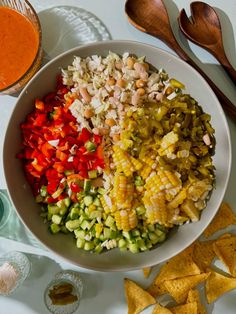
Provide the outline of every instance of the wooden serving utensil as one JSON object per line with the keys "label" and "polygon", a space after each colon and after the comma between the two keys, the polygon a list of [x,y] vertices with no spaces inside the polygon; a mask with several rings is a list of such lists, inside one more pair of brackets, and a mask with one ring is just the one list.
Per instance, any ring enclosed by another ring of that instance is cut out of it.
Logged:
{"label": "wooden serving utensil", "polygon": [[222,37],[222,33],[220,21],[218,16],[214,9],[209,5],[203,2],[199,1],[195,1],[190,4],[191,14],[191,21],[187,16],[185,9],[181,10],[178,20],[180,28],[184,35],[190,40],[196,44],[206,49],[214,55],[228,73],[235,84],[236,84],[236,72],[233,67],[230,63],[227,57],[224,49]]}
{"label": "wooden serving utensil", "polygon": [[214,83],[198,66],[187,54],[177,42],[171,28],[169,19],[167,11],[165,6],[162,0],[127,0],[125,6],[125,11],[129,21],[131,24],[141,31],[149,34],[163,41],[168,46],[173,50],[185,61],[197,70],[205,79],[211,87],[217,96],[224,110],[232,117],[236,120],[236,108],[233,104]]}

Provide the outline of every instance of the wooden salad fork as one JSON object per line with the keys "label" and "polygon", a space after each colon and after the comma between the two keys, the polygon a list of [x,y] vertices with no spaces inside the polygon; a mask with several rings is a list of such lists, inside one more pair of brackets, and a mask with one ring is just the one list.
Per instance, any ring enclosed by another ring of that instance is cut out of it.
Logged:
{"label": "wooden salad fork", "polygon": [[178,20],[180,28],[183,33],[189,40],[198,45],[204,48],[214,55],[215,57],[228,73],[235,85],[236,83],[236,71],[230,63],[226,55],[223,44],[221,26],[219,18],[215,10],[209,5],[205,3],[200,1],[190,3],[191,15],[191,19],[189,19],[184,9],[180,13]]}
{"label": "wooden salad fork", "polygon": [[232,117],[236,120],[236,108],[233,104],[215,84],[188,55],[179,44],[176,39],[171,28],[169,19],[167,11],[165,6],[162,0],[127,0],[125,6],[125,11],[129,21],[132,25],[141,31],[149,34],[161,40],[168,46],[178,54],[180,58],[181,58],[197,70],[201,74],[211,87],[217,96],[224,110]]}

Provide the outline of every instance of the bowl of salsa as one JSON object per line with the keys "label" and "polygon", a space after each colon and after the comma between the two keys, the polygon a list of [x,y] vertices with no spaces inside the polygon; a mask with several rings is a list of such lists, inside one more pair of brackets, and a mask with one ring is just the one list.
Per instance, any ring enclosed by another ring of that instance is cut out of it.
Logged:
{"label": "bowl of salsa", "polygon": [[13,2],[6,0],[0,0],[0,18],[1,22],[0,43],[1,48],[0,51],[0,94],[13,94],[21,90],[24,86],[36,72],[40,68],[43,52],[41,43],[42,39],[42,35],[40,23],[37,15],[33,7],[27,0],[21,1],[17,0]]}

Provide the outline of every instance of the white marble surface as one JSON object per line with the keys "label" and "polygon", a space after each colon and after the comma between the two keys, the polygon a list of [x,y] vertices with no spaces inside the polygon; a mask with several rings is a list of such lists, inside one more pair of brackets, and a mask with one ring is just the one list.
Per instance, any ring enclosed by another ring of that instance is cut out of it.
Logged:
{"label": "white marble surface", "polygon": [[[0,238],[0,252],[15,250],[28,252],[33,265],[31,274],[24,286],[11,297],[5,298],[0,296],[0,314],[12,313],[17,314],[43,314],[48,313],[43,303],[43,291],[47,284],[54,274],[62,268],[76,269],[81,271],[85,284],[85,290],[78,313],[89,314],[120,314],[126,312],[126,307],[123,290],[123,278],[127,276],[136,280],[146,286],[151,281],[144,280],[141,272],[120,273],[112,274],[97,273],[80,269],[56,259],[53,254],[12,241]],[[124,0],[54,0],[30,0],[37,12],[54,6],[63,5],[79,6],[91,12],[101,19],[108,29],[113,39],[129,39],[152,44],[172,52],[167,46],[160,41],[135,29],[128,23],[124,13]],[[168,8],[174,32],[186,50],[231,100],[236,106],[236,89],[216,60],[204,50],[186,41],[179,33],[176,17],[179,9],[184,8],[189,12],[190,0],[166,0],[165,2]],[[224,42],[227,54],[232,64],[236,69],[236,49],[235,45],[236,37],[236,0],[206,0],[205,2],[215,7],[220,16],[224,35]],[[2,162],[2,155],[4,136],[11,113],[18,98],[7,96],[0,96],[0,188],[6,188]],[[235,169],[236,151],[236,124],[229,117],[228,120],[232,137],[233,161],[231,176],[225,198],[236,211],[236,196],[234,192],[236,183]],[[208,307],[208,313],[219,314],[233,314],[236,310],[236,294],[234,290],[217,301],[214,306]],[[147,309],[144,314],[151,313],[151,309]]]}

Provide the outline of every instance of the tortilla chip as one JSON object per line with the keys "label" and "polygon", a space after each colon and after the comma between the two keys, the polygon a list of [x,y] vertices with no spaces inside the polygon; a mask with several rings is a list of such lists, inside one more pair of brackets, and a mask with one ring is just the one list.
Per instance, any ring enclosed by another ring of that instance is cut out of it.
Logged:
{"label": "tortilla chip", "polygon": [[197,302],[193,302],[189,303],[182,305],[170,308],[172,313],[177,314],[195,314],[199,313],[197,311]]}
{"label": "tortilla chip", "polygon": [[124,280],[126,298],[128,306],[128,314],[135,314],[139,313],[143,310],[150,305],[154,304],[157,302],[156,301],[148,292],[143,289],[133,281],[126,278]]}
{"label": "tortilla chip", "polygon": [[219,239],[215,242],[213,246],[215,253],[220,260],[224,263],[228,270],[230,274],[234,277],[236,277],[236,236],[232,236],[230,237],[226,237]]}
{"label": "tortilla chip", "polygon": [[189,303],[196,302],[197,304],[197,314],[207,314],[207,312],[205,308],[201,302],[199,292],[198,290],[191,290],[188,292],[187,303]]}
{"label": "tortilla chip", "polygon": [[228,277],[225,276],[218,273],[212,270],[209,276],[206,281],[206,285],[205,290],[206,296],[208,303],[212,303],[213,302],[222,295],[227,292],[236,288],[236,278]]}
{"label": "tortilla chip", "polygon": [[164,282],[157,283],[153,282],[147,289],[146,291],[152,295],[154,297],[160,296],[167,293],[168,292],[165,287],[163,283]]}
{"label": "tortilla chip", "polygon": [[205,230],[204,232],[204,236],[207,238],[216,232],[221,229],[223,229],[232,224],[236,224],[236,216],[233,211],[229,204],[223,202],[220,207],[216,215],[212,221],[209,225]]}
{"label": "tortilla chip", "polygon": [[194,261],[198,266],[201,270],[201,271],[205,272],[208,267],[209,269],[209,267],[215,256],[215,253],[213,249],[213,245],[214,241],[203,241],[205,242],[196,241],[194,244],[193,255],[193,259]]}
{"label": "tortilla chip", "polygon": [[153,310],[154,311],[150,314],[172,314],[172,312],[167,308],[160,306],[162,305],[157,304]]}
{"label": "tortilla chip", "polygon": [[177,303],[183,303],[186,301],[188,294],[189,290],[190,290],[206,279],[209,275],[211,273],[204,273],[196,275],[183,277],[177,279],[164,281],[164,284],[169,294],[174,298]]}
{"label": "tortilla chip", "polygon": [[162,283],[166,280],[170,280],[178,278],[187,276],[200,274],[201,272],[199,268],[194,262],[192,257],[193,253],[193,249],[192,247],[188,247],[187,249],[170,259],[167,263],[163,265],[159,273],[156,277],[153,282],[147,290],[149,293],[155,297],[159,296],[166,293],[167,292],[165,287]]}
{"label": "tortilla chip", "polygon": [[148,278],[151,272],[152,268],[153,267],[147,267],[142,269],[144,277],[144,278]]}

